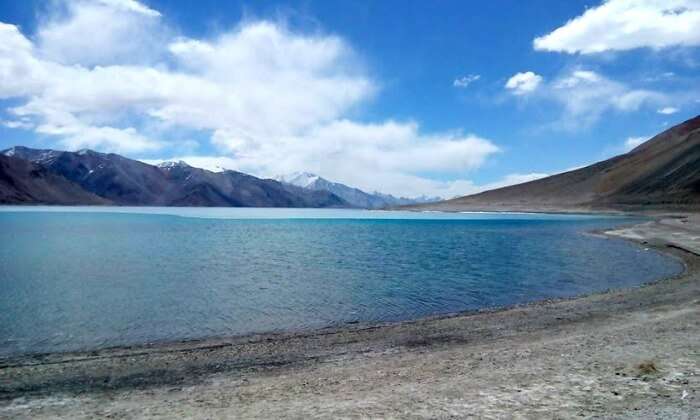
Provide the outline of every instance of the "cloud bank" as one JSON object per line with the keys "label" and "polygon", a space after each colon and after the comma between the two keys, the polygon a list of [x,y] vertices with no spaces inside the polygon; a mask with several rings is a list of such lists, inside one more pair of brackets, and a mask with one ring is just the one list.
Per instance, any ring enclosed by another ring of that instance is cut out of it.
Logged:
{"label": "cloud bank", "polygon": [[[33,131],[68,149],[88,148],[130,154],[170,157],[179,146],[176,133],[187,132],[206,139],[208,151],[215,150],[217,155],[202,156],[202,162],[217,159],[231,168],[261,176],[306,170],[362,188],[404,195],[459,193],[459,185],[474,185],[460,177],[478,168],[499,149],[492,141],[457,130],[440,133],[425,133],[416,121],[357,122],[348,116],[378,93],[378,84],[367,73],[358,54],[341,37],[320,33],[298,33],[276,22],[250,21],[207,39],[190,39],[167,26],[159,12],[136,0],[77,0],[58,2],[48,16],[43,16],[35,34],[25,34],[15,25],[0,22],[0,99],[12,99],[15,105],[5,110],[4,126]],[[198,143],[190,140],[186,146],[196,152]],[[443,182],[425,174],[438,174]]]}

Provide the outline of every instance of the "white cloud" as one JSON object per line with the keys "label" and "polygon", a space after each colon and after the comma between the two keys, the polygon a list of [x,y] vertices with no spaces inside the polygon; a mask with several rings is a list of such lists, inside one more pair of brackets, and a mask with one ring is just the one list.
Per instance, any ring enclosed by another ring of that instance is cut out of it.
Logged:
{"label": "white cloud", "polygon": [[657,49],[675,46],[700,46],[700,2],[696,0],[609,0],[596,7],[591,8],[545,36],[535,38],[534,45],[535,50],[588,54],[619,50],[627,50],[646,47]]}
{"label": "white cloud", "polygon": [[606,111],[630,112],[638,110],[645,106],[656,105],[661,105],[669,100],[666,94],[650,90],[632,88],[620,82],[612,80],[594,71],[578,68],[564,73],[542,88],[539,93],[539,98],[559,103],[563,110],[561,116],[555,124],[558,128],[573,129],[588,126],[598,121]]}
{"label": "white cloud", "polygon": [[553,126],[566,129],[577,129],[583,126],[588,126],[598,121],[604,112],[611,110],[622,112],[629,112],[638,110],[645,106],[652,105],[662,105],[670,100],[666,94],[646,89],[634,89],[622,83],[610,79],[594,71],[582,68],[574,68],[563,73],[549,82],[545,82],[542,77],[532,72],[517,73],[507,81],[505,88],[517,96],[525,95],[536,99],[555,102],[561,106],[562,114],[559,119]]}
{"label": "white cloud", "polygon": [[642,144],[648,140],[649,140],[649,137],[642,136],[638,137],[628,137],[624,143],[624,152],[628,152],[632,150]]}
{"label": "white cloud", "polygon": [[[159,66],[133,65],[110,65],[91,68],[78,65],[65,65],[46,59],[14,25],[0,25],[0,48],[4,54],[0,58],[0,97],[27,97],[26,103],[11,110],[15,115],[36,118],[39,126],[49,126],[44,132],[59,135],[73,132],[72,138],[78,138],[78,128],[92,126],[101,130],[91,130],[88,137],[95,138],[94,132],[106,133],[110,124],[122,125],[127,117],[135,117],[190,129],[234,132],[243,137],[265,137],[287,135],[339,117],[351,107],[370,97],[374,89],[373,83],[352,66],[353,54],[342,41],[334,37],[307,37],[295,35],[276,25],[265,21],[242,26],[212,42],[179,40],[163,47],[171,50],[181,69],[175,72]],[[119,151],[151,150],[155,144],[137,136],[108,136],[126,142],[134,138],[134,144],[123,144]],[[83,1],[70,7],[83,7]]]}
{"label": "white cloud", "polygon": [[657,113],[665,115],[670,115],[678,112],[679,110],[678,108],[669,106],[670,107],[664,107],[657,110]]}
{"label": "white cloud", "polygon": [[551,86],[551,91],[556,98],[565,105],[567,112],[574,116],[592,117],[596,118],[599,114],[607,109],[612,108],[622,111],[633,111],[638,109],[647,102],[655,103],[664,99],[663,95],[654,91],[630,88],[622,83],[609,79],[595,72],[588,70],[577,69],[556,79]]}
{"label": "white cloud", "polygon": [[402,195],[434,194],[441,184],[422,177],[422,173],[438,172],[459,173],[478,168],[490,156],[499,151],[498,147],[488,140],[472,135],[464,135],[460,133],[422,134],[417,123],[389,121],[377,124],[362,124],[343,119],[319,125],[297,135],[261,139],[253,137],[240,137],[237,132],[216,131],[212,141],[234,157],[236,170],[268,176],[306,170],[340,182],[370,191],[376,190]]}
{"label": "white cloud", "polygon": [[0,98],[18,97],[29,95],[41,89],[45,86],[44,80],[47,76],[47,70],[37,66],[37,61],[34,57],[34,48],[31,42],[22,35],[16,26],[0,22]]}
{"label": "white cloud", "polygon": [[70,150],[74,150],[86,148],[108,150],[123,153],[157,150],[163,147],[161,143],[148,138],[141,134],[134,127],[120,128],[116,128],[108,126],[89,126],[76,122],[73,124],[63,124],[59,125],[47,124],[43,124],[35,128],[37,133],[61,137],[60,143],[63,147]]}
{"label": "white cloud", "polygon": [[534,72],[529,71],[527,72],[521,72],[514,75],[505,83],[505,88],[510,90],[515,95],[526,95],[536,90],[542,81],[544,79],[539,75],[535,74]]}
{"label": "white cloud", "polygon": [[33,124],[27,121],[17,120],[11,120],[9,121],[4,121],[0,122],[3,126],[14,129],[23,129],[27,130],[35,128]]}
{"label": "white cloud", "polygon": [[377,90],[354,50],[340,37],[322,34],[299,34],[271,21],[246,22],[211,39],[193,39],[174,36],[174,29],[166,27],[158,12],[134,0],[63,1],[65,14],[54,11],[40,23],[33,42],[13,25],[0,23],[0,99],[12,98],[20,103],[7,111],[18,128],[31,129],[69,149],[87,148],[126,153],[159,153],[166,156],[177,153],[170,135],[185,130],[211,140],[207,156],[194,157],[190,146],[186,160],[201,166],[231,168],[262,176],[306,170],[370,190],[379,190],[401,195],[432,194],[446,185],[432,177],[464,176],[500,150],[491,141],[457,131],[445,133],[424,133],[416,122],[381,121],[374,123],[360,123],[346,119],[350,111],[371,99]]}
{"label": "white cloud", "polygon": [[41,57],[62,64],[78,64],[86,66],[149,62],[158,56],[159,43],[163,43],[166,30],[159,18],[159,13],[134,0],[76,0],[55,2],[53,12],[39,28],[36,35],[38,51]]}
{"label": "white cloud", "polygon": [[180,65],[187,70],[187,74],[205,82],[206,86],[193,86],[194,90],[183,100],[174,101],[151,113],[165,121],[208,129],[235,131],[239,137],[283,135],[338,118],[353,106],[370,97],[375,91],[374,83],[362,74],[351,49],[341,39],[331,36],[309,37],[296,35],[277,25],[267,22],[259,22],[244,26],[211,42],[182,39],[170,44],[169,49]]}
{"label": "white cloud", "polygon": [[555,82],[555,86],[558,88],[574,88],[583,84],[592,84],[601,82],[603,78],[595,72],[586,70],[582,70],[574,70],[571,74],[561,78]]}
{"label": "white cloud", "polygon": [[453,82],[453,86],[455,87],[462,88],[466,88],[472,83],[480,79],[481,75],[471,74],[455,79]]}
{"label": "white cloud", "polygon": [[121,9],[127,11],[133,12],[153,17],[158,17],[162,15],[158,11],[154,10],[135,0],[97,0],[97,2],[106,5],[110,6],[116,9]]}

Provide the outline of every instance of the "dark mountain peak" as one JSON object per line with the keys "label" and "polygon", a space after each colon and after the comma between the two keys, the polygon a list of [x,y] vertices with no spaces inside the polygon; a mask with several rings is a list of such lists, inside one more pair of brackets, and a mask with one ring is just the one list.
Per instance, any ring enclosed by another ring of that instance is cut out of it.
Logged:
{"label": "dark mountain peak", "polygon": [[16,146],[0,151],[0,154],[10,157],[17,157],[17,155],[25,154],[26,152],[29,148],[22,146]]}
{"label": "dark mountain peak", "polygon": [[23,146],[15,146],[11,148],[3,150],[0,154],[7,156],[26,160],[34,162],[45,162],[54,159],[64,152],[48,149],[36,149]]}
{"label": "dark mountain peak", "polygon": [[102,153],[89,149],[82,149],[75,152],[54,150],[50,149],[38,149],[21,146],[15,146],[0,152],[6,156],[12,156],[30,161],[35,163],[50,164],[59,159],[69,160],[72,159],[79,159],[86,162],[88,157],[92,162],[99,161],[108,161],[117,158],[125,159],[119,155]]}

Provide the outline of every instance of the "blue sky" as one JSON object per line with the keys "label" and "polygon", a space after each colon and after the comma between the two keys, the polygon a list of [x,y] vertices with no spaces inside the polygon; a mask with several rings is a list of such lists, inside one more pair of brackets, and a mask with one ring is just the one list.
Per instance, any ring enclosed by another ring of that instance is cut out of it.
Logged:
{"label": "blue sky", "polygon": [[93,148],[154,162],[166,159],[183,159],[196,166],[231,168],[264,177],[304,170],[359,187],[404,195],[428,194],[449,197],[559,172],[625,152],[636,143],[700,112],[700,4],[697,0],[535,1],[464,2],[358,1],[250,2],[132,0],[0,1],[0,9],[0,149],[18,144],[65,149]]}

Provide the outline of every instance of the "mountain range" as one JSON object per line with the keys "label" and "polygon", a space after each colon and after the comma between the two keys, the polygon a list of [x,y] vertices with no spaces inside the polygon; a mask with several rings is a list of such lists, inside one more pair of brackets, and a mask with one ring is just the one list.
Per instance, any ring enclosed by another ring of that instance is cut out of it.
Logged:
{"label": "mountain range", "polygon": [[262,179],[235,171],[214,172],[190,166],[183,162],[168,162],[155,166],[118,155],[85,150],[74,152],[35,149],[19,146],[0,152],[0,204],[50,204],[180,206],[291,207],[340,207],[375,208],[398,207],[420,210],[479,211],[696,210],[700,209],[700,115],[658,135],[627,153],[578,169],[529,182],[444,201],[427,203],[431,198],[406,199],[378,193],[369,193],[307,173],[299,173],[274,179]]}
{"label": "mountain range", "polygon": [[700,207],[700,116],[696,116],[659,134],[625,154],[578,169],[525,183],[431,204],[411,207],[422,210],[468,211],[576,211],[607,210],[639,211],[644,210],[662,210],[697,211]]}
{"label": "mountain range", "polygon": [[415,198],[396,197],[389,194],[384,194],[377,192],[369,193],[356,188],[339,183],[330,181],[312,173],[304,172],[298,172],[288,175],[280,175],[275,177],[276,180],[289,185],[293,185],[310,190],[331,192],[345,201],[354,207],[372,209],[377,209],[407,205],[418,204],[440,201],[440,197],[429,197],[423,196]]}
{"label": "mountain range", "polygon": [[108,154],[87,150],[76,152],[34,149],[18,146],[0,152],[0,203],[10,204],[117,205],[148,206],[223,206],[246,207],[351,207],[343,199],[327,191],[310,190],[269,179],[261,179],[235,171],[214,172],[192,167],[183,162],[170,162],[155,166],[114,154]]}

